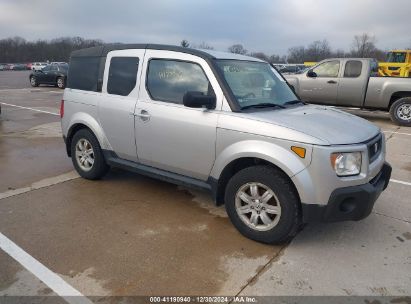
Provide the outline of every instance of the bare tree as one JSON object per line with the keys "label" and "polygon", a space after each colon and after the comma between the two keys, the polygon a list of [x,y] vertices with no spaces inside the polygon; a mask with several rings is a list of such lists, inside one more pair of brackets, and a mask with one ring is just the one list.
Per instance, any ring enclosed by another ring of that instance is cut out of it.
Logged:
{"label": "bare tree", "polygon": [[203,42],[199,44],[197,48],[201,49],[210,50],[214,50],[214,47],[210,45],[203,41]]}
{"label": "bare tree", "polygon": [[376,40],[375,37],[370,35],[366,33],[364,33],[360,35],[355,35],[352,43],[352,47],[351,52],[353,56],[362,58],[369,57],[373,57],[376,50],[376,48],[375,44]]}
{"label": "bare tree", "polygon": [[305,56],[304,61],[318,61],[322,60],[331,56],[331,49],[327,40],[326,39],[322,40],[322,41],[318,40],[311,43],[307,48],[305,52]]}
{"label": "bare tree", "polygon": [[251,56],[265,61],[269,61],[269,55],[268,57],[265,53],[261,52],[253,52],[249,55]]}
{"label": "bare tree", "polygon": [[248,51],[242,46],[244,45],[239,44],[235,44],[231,46],[228,49],[228,51],[232,53],[244,55],[247,54]]}
{"label": "bare tree", "polygon": [[268,61],[271,63],[286,63],[287,61],[287,60],[286,56],[281,56],[274,54],[272,55],[268,58]]}
{"label": "bare tree", "polygon": [[337,58],[342,58],[347,57],[347,55],[344,50],[340,49],[338,49],[334,51],[333,50],[331,56]]}
{"label": "bare tree", "polygon": [[182,47],[186,47],[186,48],[190,47],[190,43],[185,39],[183,39],[180,43],[180,44]]}
{"label": "bare tree", "polygon": [[305,54],[306,51],[304,46],[296,46],[288,49],[288,53],[287,60],[289,63],[302,63],[304,62],[306,57]]}

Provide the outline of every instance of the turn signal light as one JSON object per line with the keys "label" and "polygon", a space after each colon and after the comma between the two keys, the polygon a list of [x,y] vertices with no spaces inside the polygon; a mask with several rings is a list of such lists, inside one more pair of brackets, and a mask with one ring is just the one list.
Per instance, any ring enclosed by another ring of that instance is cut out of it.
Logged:
{"label": "turn signal light", "polygon": [[291,150],[300,157],[303,158],[305,158],[306,153],[306,149],[301,147],[293,146],[292,145]]}

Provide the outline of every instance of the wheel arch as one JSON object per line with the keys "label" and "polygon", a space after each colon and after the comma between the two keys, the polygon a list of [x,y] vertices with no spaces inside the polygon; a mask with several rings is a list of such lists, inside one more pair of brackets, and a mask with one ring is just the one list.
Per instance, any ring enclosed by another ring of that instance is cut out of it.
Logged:
{"label": "wheel arch", "polygon": [[73,118],[73,119],[67,132],[66,139],[66,151],[68,156],[71,157],[71,144],[73,137],[75,133],[82,129],[87,129],[91,131],[96,137],[98,141],[101,148],[103,149],[112,150],[112,149],[105,136],[103,131],[96,120],[91,116],[87,114],[83,113],[79,113],[77,117]]}
{"label": "wheel arch", "polygon": [[[226,148],[217,158],[210,175],[210,182],[214,198],[217,205],[223,204],[225,188],[230,178],[240,170],[250,166],[259,165],[267,165],[283,173],[294,187],[298,195],[298,190],[292,179],[293,176],[302,171],[311,163],[311,149],[307,148],[306,159],[303,160],[292,152],[287,150],[283,147],[269,143],[256,143],[247,141],[243,143],[238,143]],[[254,147],[254,151],[250,151],[250,147]],[[236,153],[232,153],[235,149]],[[230,155],[230,157],[225,156]]]}
{"label": "wheel arch", "polygon": [[393,103],[399,99],[406,97],[411,97],[411,91],[397,91],[399,92],[395,92],[391,95],[389,105],[388,110],[390,110]]}

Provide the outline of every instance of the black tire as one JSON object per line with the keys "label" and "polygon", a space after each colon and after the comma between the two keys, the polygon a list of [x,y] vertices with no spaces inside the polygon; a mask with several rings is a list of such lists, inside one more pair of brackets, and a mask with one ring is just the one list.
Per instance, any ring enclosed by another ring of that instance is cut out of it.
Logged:
{"label": "black tire", "polygon": [[[82,177],[87,179],[94,180],[102,178],[108,171],[109,167],[106,162],[100,146],[98,141],[94,134],[88,129],[81,129],[74,134],[71,143],[71,156],[73,164],[76,170]],[[94,162],[91,166],[91,169],[87,170],[82,169],[76,156],[76,148],[78,142],[84,139],[90,143],[94,154]]]}
{"label": "black tire", "polygon": [[[301,204],[297,193],[288,177],[281,171],[271,167],[265,166],[253,166],[241,170],[232,177],[228,182],[225,193],[225,206],[229,217],[235,227],[246,237],[259,242],[271,244],[279,244],[287,242],[293,238],[297,233],[301,225]],[[236,210],[235,202],[237,191],[244,185],[252,182],[256,182],[269,187],[277,197],[281,207],[281,215],[277,224],[269,230],[261,231],[251,228],[242,221]]]}
{"label": "black tire", "polygon": [[56,86],[61,89],[64,89],[65,87],[65,81],[64,77],[58,77],[56,80]]}
{"label": "black tire", "polygon": [[32,87],[38,87],[39,85],[37,81],[35,76],[31,76],[30,79],[30,83]]}
{"label": "black tire", "polygon": [[408,105],[411,107],[411,97],[405,97],[397,100],[391,105],[390,110],[390,115],[392,120],[397,124],[403,126],[411,126],[411,112],[410,115],[409,113],[410,117],[409,119],[405,119],[399,116],[400,115],[399,111],[401,107],[401,106]]}

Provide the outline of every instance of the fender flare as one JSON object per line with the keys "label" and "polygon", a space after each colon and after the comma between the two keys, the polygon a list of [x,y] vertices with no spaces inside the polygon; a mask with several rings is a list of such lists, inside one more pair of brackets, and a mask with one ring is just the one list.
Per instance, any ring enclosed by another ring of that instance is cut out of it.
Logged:
{"label": "fender flare", "polygon": [[311,157],[312,147],[305,145],[307,152],[305,161],[304,161],[291,151],[281,146],[272,143],[255,140],[247,140],[235,143],[225,148],[218,156],[211,171],[210,176],[215,179],[218,180],[225,167],[232,162],[241,158],[256,158],[264,160],[279,168],[291,178],[295,175],[304,170],[308,166],[311,161]]}
{"label": "fender flare", "polygon": [[112,150],[110,143],[109,143],[105,134],[101,127],[95,118],[88,114],[84,112],[80,112],[75,114],[74,114],[69,123],[70,127],[67,133],[66,144],[67,148],[67,152],[70,153],[71,140],[79,126],[84,126],[92,131],[96,137],[99,143],[101,148],[105,150]]}

